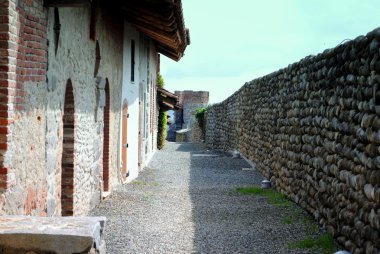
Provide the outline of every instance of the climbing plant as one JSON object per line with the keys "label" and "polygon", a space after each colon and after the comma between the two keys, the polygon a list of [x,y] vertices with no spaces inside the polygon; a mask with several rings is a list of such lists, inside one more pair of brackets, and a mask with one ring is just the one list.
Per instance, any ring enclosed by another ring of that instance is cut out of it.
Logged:
{"label": "climbing plant", "polygon": [[[164,147],[167,135],[167,112],[164,112],[161,108],[159,111],[158,120],[158,124],[157,143],[157,147],[158,149],[162,149]],[[159,72],[157,75],[157,87],[162,88],[164,87],[164,80],[161,74]]]}
{"label": "climbing plant", "polygon": [[161,74],[159,72],[157,75],[157,87],[162,88],[164,87],[165,83],[163,78]]}
{"label": "climbing plant", "polygon": [[205,113],[207,112],[207,108],[209,107],[205,106],[207,107],[198,108],[196,111],[195,117],[196,117],[198,124],[202,132],[203,136],[205,135]]}
{"label": "climbing plant", "polygon": [[157,143],[157,147],[158,149],[162,149],[164,147],[166,138],[167,136],[167,114],[168,113],[161,110],[159,111],[158,122],[158,132]]}

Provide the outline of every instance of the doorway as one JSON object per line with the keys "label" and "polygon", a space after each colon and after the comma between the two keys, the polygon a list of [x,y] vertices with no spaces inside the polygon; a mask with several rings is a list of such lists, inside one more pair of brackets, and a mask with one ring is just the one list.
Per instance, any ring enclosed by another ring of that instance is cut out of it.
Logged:
{"label": "doorway", "polygon": [[61,167],[62,165],[61,182],[61,212],[62,216],[72,216],[74,209],[73,205],[74,187],[74,148],[75,138],[74,134],[75,116],[75,105],[74,101],[73,88],[70,78],[67,82],[66,87],[64,105],[64,109],[62,121],[63,123],[63,145]]}
{"label": "doorway", "polygon": [[128,173],[127,164],[127,154],[128,142],[127,138],[128,124],[128,105],[126,101],[125,101],[123,105],[122,114],[122,180],[123,182],[127,180]]}

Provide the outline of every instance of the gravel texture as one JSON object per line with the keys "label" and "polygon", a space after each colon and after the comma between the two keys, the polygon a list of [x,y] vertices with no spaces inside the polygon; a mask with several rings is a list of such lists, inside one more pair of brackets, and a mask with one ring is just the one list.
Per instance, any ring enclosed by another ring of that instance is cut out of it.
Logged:
{"label": "gravel texture", "polygon": [[292,209],[275,206],[268,203],[264,197],[253,195],[242,195],[234,191],[236,187],[253,186],[260,186],[263,177],[255,170],[241,170],[251,166],[241,158],[233,158],[230,154],[206,150],[203,146],[189,143],[172,143],[168,142],[163,150],[157,152],[149,165],[134,182],[118,187],[108,198],[92,211],[91,215],[106,216],[108,220],[105,229],[105,235],[107,247],[107,253],[272,253],[312,253],[312,251],[289,249],[288,244],[304,238],[308,232],[309,225],[299,220],[286,225],[283,221],[294,211]]}

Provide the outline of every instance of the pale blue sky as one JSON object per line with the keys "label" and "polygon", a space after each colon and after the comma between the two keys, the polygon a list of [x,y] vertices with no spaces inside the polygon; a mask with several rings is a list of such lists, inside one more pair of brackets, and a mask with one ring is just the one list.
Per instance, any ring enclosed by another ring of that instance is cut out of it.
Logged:
{"label": "pale blue sky", "polygon": [[346,39],[353,39],[360,35],[364,35],[370,31],[380,26],[380,0],[237,0],[233,1],[215,0],[182,0],[185,22],[186,26],[190,29],[191,44],[187,48],[184,56],[178,63],[163,56],[161,58],[161,72],[165,81],[165,88],[171,91],[178,90],[204,90],[210,92],[210,103],[216,103],[225,99],[241,87],[244,83],[272,72],[298,61],[306,56],[318,54],[328,48],[334,47]]}

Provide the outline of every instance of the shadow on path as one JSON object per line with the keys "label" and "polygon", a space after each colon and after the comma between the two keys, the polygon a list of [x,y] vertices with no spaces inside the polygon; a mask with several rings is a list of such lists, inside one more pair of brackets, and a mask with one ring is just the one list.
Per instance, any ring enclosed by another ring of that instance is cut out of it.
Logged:
{"label": "shadow on path", "polygon": [[135,181],[115,189],[110,196],[90,213],[97,216],[106,216],[108,221],[105,230],[107,253],[266,253],[309,253],[304,251],[294,251],[287,248],[288,243],[303,237],[304,228],[296,225],[283,225],[282,220],[287,215],[282,208],[271,205],[261,196],[243,195],[239,194],[234,190],[238,187],[251,186],[260,186],[262,178],[258,172],[251,170],[242,170],[251,167],[242,158],[233,158],[227,153],[207,150],[204,146],[188,143],[173,143],[169,142],[164,149],[157,152],[150,163]]}
{"label": "shadow on path", "polygon": [[294,225],[284,225],[283,219],[290,214],[282,208],[271,205],[262,196],[242,195],[236,192],[237,187],[255,186],[260,187],[263,177],[256,171],[250,170],[250,166],[243,158],[233,158],[231,154],[223,152],[209,151],[204,148],[200,151],[200,147],[185,143],[180,145],[177,150],[190,152],[190,176],[189,189],[192,205],[192,217],[194,228],[194,252],[199,253],[298,253],[308,253],[305,251],[288,249],[288,244],[302,237],[302,229]]}

